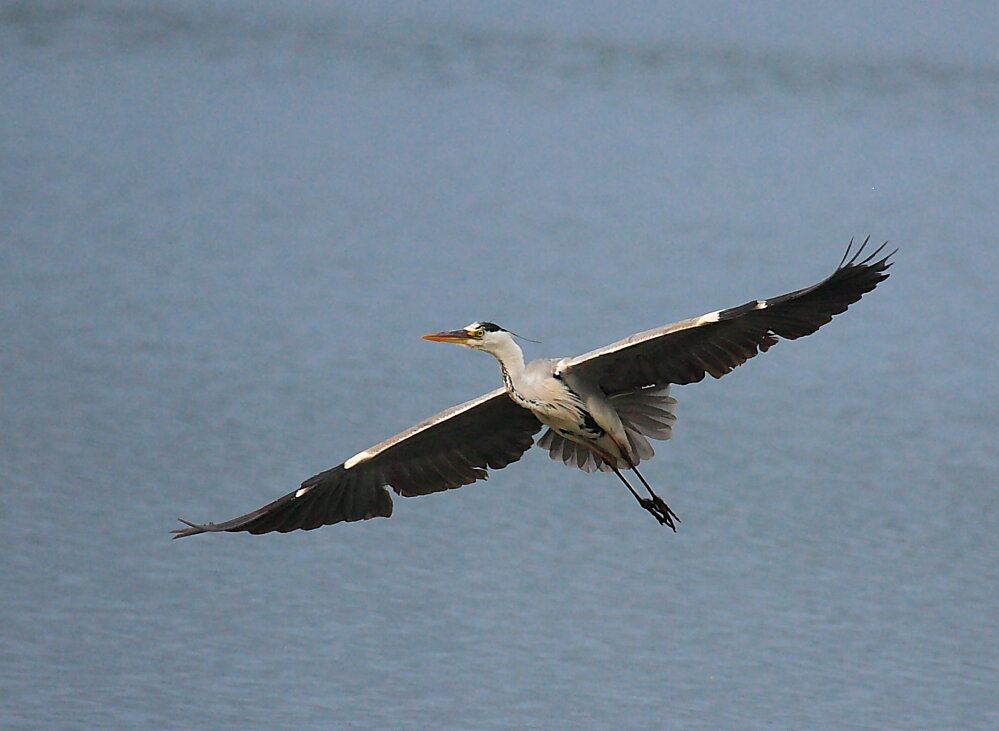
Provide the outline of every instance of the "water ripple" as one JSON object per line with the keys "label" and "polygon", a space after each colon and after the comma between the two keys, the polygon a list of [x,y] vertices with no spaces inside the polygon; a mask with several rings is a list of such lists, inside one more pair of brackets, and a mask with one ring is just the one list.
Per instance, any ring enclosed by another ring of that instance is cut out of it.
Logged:
{"label": "water ripple", "polygon": [[17,2],[0,11],[0,35],[9,37],[8,52],[23,55],[27,49],[74,53],[195,53],[215,59],[252,59],[256,71],[314,75],[350,65],[377,75],[416,77],[424,83],[454,84],[485,81],[529,88],[637,89],[686,97],[710,98],[773,95],[863,99],[912,98],[928,103],[942,102],[990,113],[999,101],[999,65],[943,63],[927,58],[874,59],[813,55],[780,49],[701,44],[675,39],[635,42],[599,38],[473,28],[432,22],[377,24],[337,14],[239,12],[151,5],[141,7],[84,2]]}

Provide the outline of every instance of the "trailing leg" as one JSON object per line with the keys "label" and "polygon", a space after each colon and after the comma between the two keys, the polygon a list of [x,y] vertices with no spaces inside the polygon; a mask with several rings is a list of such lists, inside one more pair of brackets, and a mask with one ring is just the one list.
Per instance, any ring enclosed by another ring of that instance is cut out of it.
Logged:
{"label": "trailing leg", "polygon": [[652,497],[644,498],[637,492],[616,466],[617,460],[598,449],[593,444],[579,442],[596,455],[599,460],[608,465],[611,469],[624,484],[642,507],[654,516],[661,525],[667,525],[676,533],[675,523],[681,521],[678,517],[660,497],[656,495],[649,484],[633,465],[630,466]]}
{"label": "trailing leg", "polygon": [[613,471],[626,486],[642,507],[652,514],[661,525],[667,525],[676,533],[675,521],[679,523],[679,519],[662,499],[657,496],[651,489],[648,484],[636,470],[635,471],[652,496],[651,498],[644,498],[639,495],[613,463],[607,462]]}
{"label": "trailing leg", "polygon": [[662,512],[665,517],[665,523],[676,532],[674,521],[678,523],[681,522],[679,518],[665,502],[653,490],[642,474],[638,470],[636,466],[632,464],[631,469],[639,478],[643,485],[649,493],[653,504]]}

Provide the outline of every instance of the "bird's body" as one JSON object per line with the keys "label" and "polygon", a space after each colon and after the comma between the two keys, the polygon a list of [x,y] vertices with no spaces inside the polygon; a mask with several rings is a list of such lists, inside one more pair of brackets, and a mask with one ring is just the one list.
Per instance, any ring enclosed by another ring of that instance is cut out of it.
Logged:
{"label": "bird's body", "polygon": [[[515,403],[531,412],[541,424],[549,428],[537,443],[547,449],[552,458],[587,471],[598,469],[614,471],[641,504],[663,523],[675,529],[676,516],[655,493],[636,469],[642,459],[652,457],[654,452],[646,437],[668,439],[671,434],[676,400],[669,396],[669,386],[659,388],[653,385],[609,394],[572,372],[569,359],[538,359],[525,366],[522,352],[511,334],[493,323],[474,322],[460,330],[429,335],[424,339],[461,344],[491,353],[499,362],[506,393]],[[650,499],[642,498],[620,473],[622,469],[632,469],[649,491]]]}
{"label": "bird's body", "polygon": [[[718,378],[783,338],[793,339],[812,333],[887,277],[889,254],[874,262],[882,247],[862,261],[858,260],[866,241],[850,259],[850,248],[835,273],[817,285],[767,300],[759,300],[640,333],[576,358],[540,359],[527,363],[512,334],[491,322],[474,322],[462,329],[425,336],[428,340],[449,342],[490,353],[499,361],[504,387],[447,410],[303,482],[300,488],[249,514],[221,523],[197,524],[175,531],[175,538],[213,531],[283,532],[392,514],[392,502],[385,485],[406,497],[455,488],[486,477],[486,468],[499,469],[516,460],[534,443],[533,435],[543,427],[549,428],[537,442],[556,460],[586,471],[614,471],[644,509],[675,531],[676,515],[652,489],[636,467],[654,454],[648,438],[664,440],[671,436],[676,400],[669,395],[670,386],[701,381],[706,373]],[[636,474],[650,497],[643,497],[624,477],[625,469]]]}
{"label": "bird's body", "polygon": [[[483,332],[478,348],[490,353],[499,361],[505,390],[515,403],[531,411],[541,424],[548,427],[555,435],[596,451],[612,459],[615,465],[637,464],[641,458],[629,442],[621,416],[611,399],[599,390],[563,371],[568,359],[540,359],[532,361],[525,366],[522,352],[511,334],[494,324],[476,322],[453,334],[443,333],[426,337],[433,340],[458,342],[469,333]],[[585,465],[597,468],[597,464],[590,459]],[[610,469],[606,461],[600,464]]]}

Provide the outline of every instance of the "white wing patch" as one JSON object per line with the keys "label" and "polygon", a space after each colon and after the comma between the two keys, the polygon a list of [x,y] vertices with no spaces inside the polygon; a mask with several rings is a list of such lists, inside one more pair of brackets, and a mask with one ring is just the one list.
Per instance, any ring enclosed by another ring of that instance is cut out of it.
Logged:
{"label": "white wing patch", "polygon": [[374,456],[374,454],[368,450],[364,450],[347,459],[344,463],[344,469],[350,469]]}

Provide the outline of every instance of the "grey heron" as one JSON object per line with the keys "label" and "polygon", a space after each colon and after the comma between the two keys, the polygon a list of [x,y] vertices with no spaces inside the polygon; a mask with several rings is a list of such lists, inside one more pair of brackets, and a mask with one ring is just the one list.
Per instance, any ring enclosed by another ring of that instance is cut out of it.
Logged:
{"label": "grey heron", "polygon": [[[893,251],[879,258],[885,244],[861,260],[869,236],[852,255],[853,240],[836,270],[819,284],[765,300],[757,300],[632,335],[605,347],[575,357],[535,360],[525,365],[523,353],[510,332],[490,322],[474,322],[464,328],[423,336],[427,340],[451,343],[489,353],[499,361],[504,386],[446,410],[304,481],[297,489],[252,512],[221,523],[197,524],[180,519],[188,527],[174,530],[175,538],[210,532],[285,532],[392,515],[393,503],[386,486],[407,497],[454,489],[487,477],[487,469],[500,469],[517,460],[534,444],[534,435],[545,426],[547,430],[537,442],[553,459],[588,472],[596,470],[613,472],[628,488],[641,506],[675,532],[678,517],[638,471],[638,464],[654,455],[648,438],[663,440],[671,437],[676,401],[670,394],[670,386],[700,382],[707,373],[717,379],[784,338],[791,340],[813,333],[887,278]],[[649,497],[643,496],[624,475],[633,472]]]}

